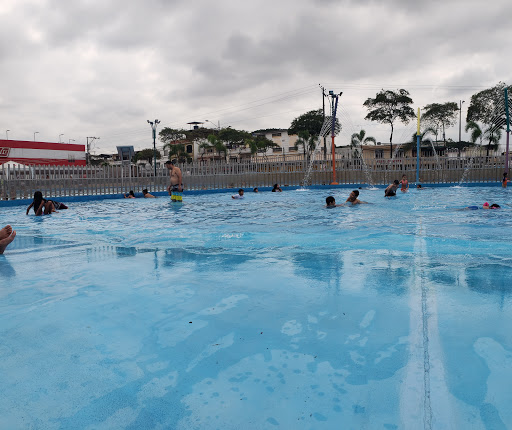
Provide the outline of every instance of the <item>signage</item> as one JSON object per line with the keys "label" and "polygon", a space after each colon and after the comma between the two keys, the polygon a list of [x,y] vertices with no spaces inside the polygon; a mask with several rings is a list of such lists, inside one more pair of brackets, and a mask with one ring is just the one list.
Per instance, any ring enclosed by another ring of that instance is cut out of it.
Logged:
{"label": "signage", "polygon": [[11,147],[0,147],[0,157],[8,157],[10,152]]}

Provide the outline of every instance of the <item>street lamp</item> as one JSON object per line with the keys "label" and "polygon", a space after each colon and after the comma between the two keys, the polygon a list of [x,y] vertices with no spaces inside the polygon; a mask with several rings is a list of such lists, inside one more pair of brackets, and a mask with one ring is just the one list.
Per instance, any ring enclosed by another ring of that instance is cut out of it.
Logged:
{"label": "street lamp", "polygon": [[8,140],[8,132],[11,130],[7,129],[9,130],[6,130],[6,140]]}
{"label": "street lamp", "polygon": [[461,116],[462,104],[466,101],[461,100],[460,102],[459,111],[459,145],[461,142]]}
{"label": "street lamp", "polygon": [[59,137],[59,143],[62,143],[61,139],[61,135],[62,136],[65,134],[60,134]]}
{"label": "street lamp", "polygon": [[69,145],[71,141],[76,141],[73,139],[69,139],[68,142]]}
{"label": "street lamp", "polygon": [[157,119],[155,119],[154,122],[147,120],[147,121],[150,125],[152,129],[153,142],[154,148],[154,168],[155,182],[156,180],[156,173],[157,175],[156,168],[156,131],[157,125],[161,122]]}
{"label": "street lamp", "polygon": [[35,135],[40,133],[37,131],[35,132],[34,133],[34,143],[35,141]]}
{"label": "street lamp", "polygon": [[213,123],[212,121],[206,120],[204,121],[207,122],[208,122],[212,124],[220,131],[221,127],[220,129],[220,121],[219,119],[218,124]]}

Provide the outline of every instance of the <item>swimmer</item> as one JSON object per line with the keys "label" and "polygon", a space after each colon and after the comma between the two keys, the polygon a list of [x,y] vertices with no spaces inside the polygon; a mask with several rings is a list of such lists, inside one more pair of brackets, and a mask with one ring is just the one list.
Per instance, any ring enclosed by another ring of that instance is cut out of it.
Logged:
{"label": "swimmer", "polygon": [[507,188],[508,181],[509,183],[510,181],[507,176],[508,176],[508,174],[506,171],[504,174],[503,172],[502,186],[503,188]]}
{"label": "swimmer", "polygon": [[401,191],[403,192],[407,192],[409,188],[409,184],[406,176],[405,173],[402,177],[402,180],[400,181],[401,187]]}
{"label": "swimmer", "polygon": [[16,235],[16,231],[12,229],[13,228],[9,225],[4,226],[0,231],[0,254],[4,254],[3,253],[6,248],[14,239]]}
{"label": "swimmer", "polygon": [[417,184],[416,187],[416,188],[422,190],[420,189],[424,189],[424,188],[421,184]]}
{"label": "swimmer", "polygon": [[258,193],[259,191],[257,187],[256,186],[253,190],[254,193]]}
{"label": "swimmer", "polygon": [[125,199],[126,198],[132,199],[136,198],[133,191],[134,190],[130,190],[128,194],[123,194]]}
{"label": "swimmer", "polygon": [[490,206],[488,202],[485,202],[483,206],[483,209],[498,209],[501,207],[498,204],[494,203],[491,205]]}
{"label": "swimmer", "polygon": [[277,183],[276,183],[271,191],[274,192],[282,192],[282,190]]}
{"label": "swimmer", "polygon": [[396,196],[396,191],[400,183],[399,181],[395,179],[393,183],[388,186],[385,190],[385,197]]}
{"label": "swimmer", "polygon": [[328,196],[326,199],[326,208],[332,208],[337,207],[344,206],[343,204],[337,205],[333,196]]}
{"label": "swimmer", "polygon": [[237,195],[232,195],[232,199],[243,199],[244,197],[244,191],[243,189],[239,189]]}
{"label": "swimmer", "polygon": [[359,192],[358,190],[353,190],[350,194],[346,201],[347,202],[352,203],[352,205],[361,204],[367,204],[367,202],[358,200]]}
{"label": "swimmer", "polygon": [[64,204],[54,200],[50,200],[44,199],[41,191],[35,191],[33,201],[27,208],[26,213],[28,216],[30,208],[33,208],[35,215],[38,216],[45,215],[57,212],[57,209],[62,210],[69,208]]}
{"label": "swimmer", "polygon": [[143,193],[143,197],[146,198],[157,198],[157,197],[149,193],[147,189],[145,189],[141,192]]}

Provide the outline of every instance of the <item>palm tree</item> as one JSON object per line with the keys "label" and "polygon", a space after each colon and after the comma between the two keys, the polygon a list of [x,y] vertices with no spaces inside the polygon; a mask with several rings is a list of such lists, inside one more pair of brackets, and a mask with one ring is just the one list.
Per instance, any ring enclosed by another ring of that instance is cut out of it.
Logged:
{"label": "palm tree", "polygon": [[309,154],[315,150],[317,143],[318,137],[309,133],[309,131],[300,131],[298,134],[299,137],[293,147],[297,150],[300,145],[302,145],[304,156],[304,161],[308,155],[309,158]]}
{"label": "palm tree", "polygon": [[205,153],[207,149],[211,148],[211,146],[209,142],[208,141],[204,141],[199,144],[199,148],[201,151],[201,160],[203,160],[204,153]]}
{"label": "palm tree", "polygon": [[164,149],[165,148],[169,149],[169,160],[176,159],[181,162],[188,160],[190,157],[188,153],[186,152],[184,144],[178,143],[172,144],[174,143],[169,143],[164,145]]}
{"label": "palm tree", "polygon": [[486,155],[488,158],[490,149],[497,149],[500,140],[502,136],[502,130],[501,128],[497,128],[495,125],[491,125],[488,129],[485,130],[484,135],[485,138],[488,139],[487,151]]}
{"label": "palm tree", "polygon": [[376,140],[375,138],[370,136],[366,136],[366,132],[365,130],[361,130],[359,131],[361,132],[352,134],[350,147],[356,149],[354,152],[353,156],[356,157],[359,155],[358,152],[358,147],[360,151],[360,155],[362,158],[362,145],[372,143],[376,146]]}

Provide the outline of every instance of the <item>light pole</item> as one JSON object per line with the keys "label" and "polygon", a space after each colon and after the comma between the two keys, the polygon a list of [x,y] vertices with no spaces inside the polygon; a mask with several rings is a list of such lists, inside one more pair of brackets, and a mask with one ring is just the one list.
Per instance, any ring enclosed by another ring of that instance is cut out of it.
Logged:
{"label": "light pole", "polygon": [[212,124],[220,131],[221,127],[220,129],[220,121],[219,119],[218,124],[213,123],[212,121],[206,120],[204,121],[207,122],[208,122]]}
{"label": "light pole", "polygon": [[61,139],[61,135],[62,136],[65,134],[60,134],[59,137],[59,143],[62,143]]}
{"label": "light pole", "polygon": [[9,130],[6,130],[6,140],[8,140],[8,132],[11,130],[7,129]]}
{"label": "light pole", "polygon": [[460,100],[459,113],[459,145],[461,142],[461,116],[462,104],[466,101]]}
{"label": "light pole", "polygon": [[37,130],[35,133],[34,131],[34,143],[35,141],[35,135],[39,133]]}
{"label": "light pole", "polygon": [[73,139],[69,139],[68,142],[69,145],[71,141],[76,141]]}
{"label": "light pole", "polygon": [[161,122],[157,119],[155,119],[154,122],[147,120],[147,121],[150,125],[152,129],[153,142],[154,148],[154,170],[155,182],[157,173],[156,168],[156,131],[157,125]]}

